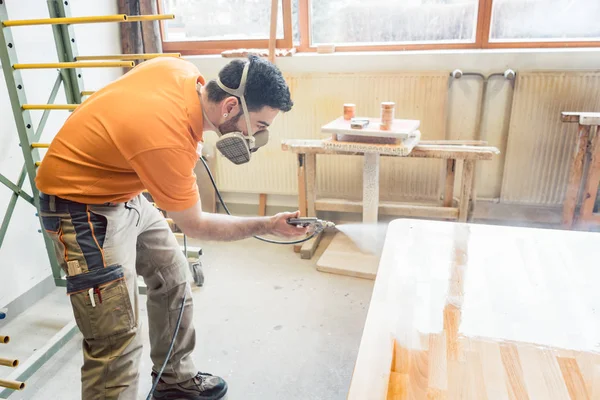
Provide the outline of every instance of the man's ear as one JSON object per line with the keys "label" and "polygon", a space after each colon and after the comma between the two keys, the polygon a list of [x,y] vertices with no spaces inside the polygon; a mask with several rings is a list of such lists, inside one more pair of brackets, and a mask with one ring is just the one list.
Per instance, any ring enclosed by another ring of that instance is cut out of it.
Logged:
{"label": "man's ear", "polygon": [[232,114],[237,114],[236,109],[239,105],[238,99],[234,96],[230,96],[223,100],[222,107],[222,113],[224,114],[226,113],[231,115]]}

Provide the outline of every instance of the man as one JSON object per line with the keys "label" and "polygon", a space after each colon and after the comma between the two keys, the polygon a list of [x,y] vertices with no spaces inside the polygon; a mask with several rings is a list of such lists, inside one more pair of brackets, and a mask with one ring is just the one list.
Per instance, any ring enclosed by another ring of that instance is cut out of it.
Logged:
{"label": "man", "polygon": [[67,289],[77,324],[83,335],[82,399],[137,399],[138,370],[143,340],[140,331],[136,277],[140,274],[146,282],[153,381],[165,361],[185,293],[187,298],[173,350],[153,395],[158,399],[222,399],[228,387],[223,379],[198,371],[191,358],[196,336],[192,321],[191,291],[185,276],[187,261],[163,216],[141,194],[144,189],[148,190],[156,202],[189,237],[210,240],[238,240],[255,235],[274,234],[284,237],[302,236],[307,230],[291,226],[285,221],[299,213],[281,213],[271,217],[244,218],[206,213],[202,210],[193,169],[198,159],[197,149],[205,131],[216,131],[220,137],[217,145],[222,154],[237,164],[245,162],[269,138],[266,130],[280,111],[287,113],[292,107],[289,90],[279,70],[273,64],[252,55],[246,60],[233,60],[220,71],[218,79],[207,82],[192,63],[181,59],[162,58],[146,61],[93,95],[75,110],[55,137],[38,171],[36,182],[40,195],[42,224],[53,241],[58,260],[67,275]]}

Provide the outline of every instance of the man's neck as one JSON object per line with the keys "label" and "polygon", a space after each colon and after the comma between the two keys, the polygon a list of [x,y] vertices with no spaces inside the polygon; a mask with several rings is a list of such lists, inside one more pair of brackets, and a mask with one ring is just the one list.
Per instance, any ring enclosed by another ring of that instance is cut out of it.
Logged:
{"label": "man's neck", "polygon": [[199,97],[201,101],[203,112],[203,132],[210,131],[218,132],[216,126],[210,121],[218,121],[220,117],[220,112],[217,105],[209,101],[207,92],[205,86],[201,86]]}

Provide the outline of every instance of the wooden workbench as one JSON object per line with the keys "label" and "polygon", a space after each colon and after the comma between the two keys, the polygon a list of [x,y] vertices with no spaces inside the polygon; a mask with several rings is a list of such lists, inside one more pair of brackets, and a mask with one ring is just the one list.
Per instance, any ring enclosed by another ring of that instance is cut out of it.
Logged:
{"label": "wooden workbench", "polygon": [[600,399],[600,297],[598,290],[600,279],[600,233],[493,226],[450,222],[399,219],[392,222],[389,226],[348,395],[348,400],[455,399]]}
{"label": "wooden workbench", "polygon": [[[361,201],[352,201],[345,199],[318,199],[316,195],[316,156],[332,154],[355,156],[365,156],[365,162],[370,154],[359,152],[341,152],[326,148],[323,140],[283,140],[281,149],[297,154],[298,160],[298,182],[299,208],[302,215],[315,217],[317,211],[358,212],[362,211],[368,222],[375,222],[377,218],[377,210],[390,215],[409,217],[444,219],[466,221],[473,210],[475,201],[474,182],[474,173],[477,161],[490,160],[499,153],[498,148],[478,145],[482,142],[470,141],[421,141],[405,158],[429,158],[446,160],[446,174],[443,201],[436,205],[426,204],[405,204],[394,202],[379,202],[378,195],[371,196],[370,200],[376,199],[374,213],[372,209],[373,204],[368,204],[368,212],[364,210],[366,205]],[[454,201],[455,173],[457,161],[463,161],[460,195],[456,206]],[[311,258],[319,240],[303,245],[302,258]],[[364,188],[363,193],[367,190],[380,190],[377,185],[376,188]],[[392,155],[380,154],[384,157],[392,157]]]}

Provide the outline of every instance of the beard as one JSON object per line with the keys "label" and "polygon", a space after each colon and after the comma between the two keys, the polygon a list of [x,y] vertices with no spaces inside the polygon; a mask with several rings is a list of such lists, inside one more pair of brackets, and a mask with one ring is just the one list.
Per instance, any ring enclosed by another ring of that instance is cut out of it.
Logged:
{"label": "beard", "polygon": [[223,134],[240,131],[237,126],[237,124],[240,118],[243,114],[243,110],[240,113],[233,118],[225,122],[218,127],[219,131]]}

